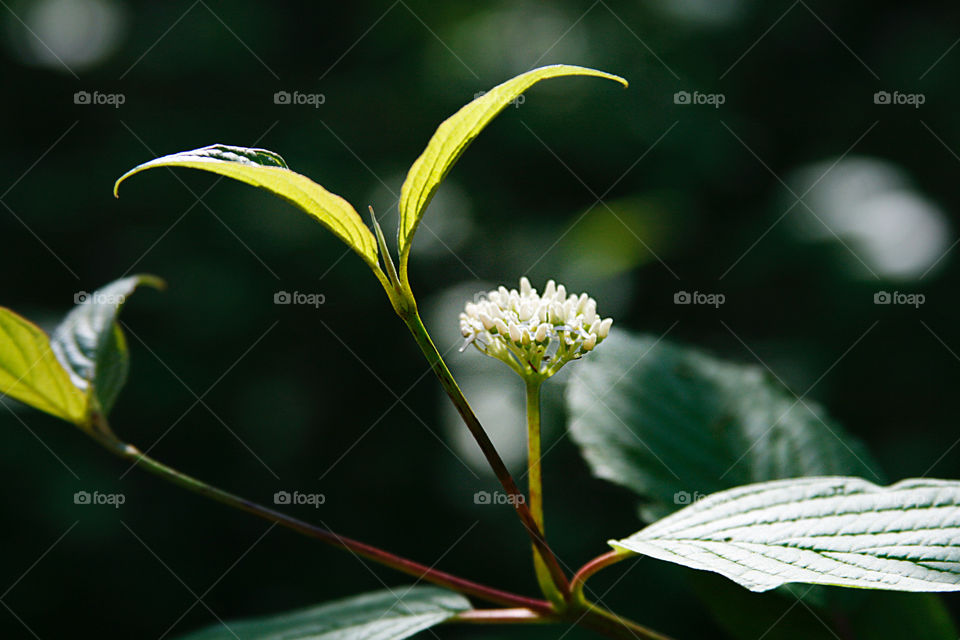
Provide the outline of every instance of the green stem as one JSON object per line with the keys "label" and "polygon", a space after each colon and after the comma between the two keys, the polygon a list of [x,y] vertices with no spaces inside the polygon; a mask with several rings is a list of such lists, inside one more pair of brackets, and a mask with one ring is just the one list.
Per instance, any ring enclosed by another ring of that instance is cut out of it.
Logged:
{"label": "green stem", "polygon": [[[542,379],[538,377],[525,376],[527,433],[528,449],[528,483],[529,507],[535,523],[542,535],[546,536],[544,517],[541,459],[540,394]],[[533,559],[536,576],[542,593],[560,609],[565,605],[564,595],[558,589],[552,578],[549,569],[534,547]]]}
{"label": "green stem", "polygon": [[563,595],[563,602],[569,593],[569,583],[555,556],[545,540],[540,526],[535,519],[523,496],[489,437],[476,416],[425,328],[415,306],[404,313],[398,312],[406,324],[441,384],[476,441],[505,492],[512,497],[512,502],[538,554],[547,568],[553,584],[558,592]]}
{"label": "green stem", "polygon": [[542,613],[549,613],[553,610],[548,602],[511,593],[468,580],[427,566],[380,549],[371,545],[354,540],[286,515],[200,481],[147,456],[131,445],[126,444],[109,435],[93,432],[93,437],[114,454],[131,461],[150,472],[198,494],[273,522],[304,535],[415,577],[493,603],[513,607],[520,607]]}

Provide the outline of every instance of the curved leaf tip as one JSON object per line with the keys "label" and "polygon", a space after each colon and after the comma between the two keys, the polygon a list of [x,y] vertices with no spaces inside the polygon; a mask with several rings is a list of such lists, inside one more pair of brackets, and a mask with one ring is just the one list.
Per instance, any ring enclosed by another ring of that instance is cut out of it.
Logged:
{"label": "curved leaf tip", "polygon": [[157,167],[198,169],[233,179],[266,190],[296,206],[317,220],[360,255],[375,272],[379,270],[376,239],[349,202],[306,177],[291,170],[281,156],[269,150],[217,144],[191,150],[167,155],[136,166],[118,179],[114,186],[114,195],[117,196],[120,184],[134,174]]}
{"label": "curved leaf tip", "polygon": [[161,157],[138,165],[121,176],[115,183],[113,191],[114,197],[118,197],[119,185],[129,177],[146,169],[164,164],[164,161],[175,157],[182,160],[191,159],[200,162],[224,161],[255,166],[274,167],[289,169],[285,160],[278,154],[269,150],[258,148],[250,148],[220,144],[213,144],[193,150]]}
{"label": "curved leaf tip", "polygon": [[534,69],[508,80],[476,98],[442,123],[431,138],[426,148],[413,164],[401,189],[400,210],[399,245],[401,256],[401,271],[405,272],[412,238],[427,207],[440,184],[466,149],[485,127],[509,104],[533,85],[543,80],[566,76],[592,76],[615,81],[627,87],[628,83],[623,77],[586,67],[557,64]]}

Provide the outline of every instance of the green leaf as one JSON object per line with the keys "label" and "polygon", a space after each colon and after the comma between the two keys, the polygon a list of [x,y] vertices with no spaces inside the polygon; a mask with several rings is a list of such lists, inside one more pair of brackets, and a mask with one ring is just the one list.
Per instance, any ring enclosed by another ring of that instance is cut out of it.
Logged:
{"label": "green leaf", "polygon": [[609,542],[615,549],[649,556],[697,569],[716,572],[753,591],[766,591],[791,582],[916,592],[960,591],[960,481],[909,479],[885,488],[856,477],[822,477],[783,480],[749,485],[713,494],[622,540]]}
{"label": "green leaf", "polygon": [[8,309],[0,307],[0,398],[8,396],[40,410],[78,425],[83,425],[86,417],[86,399],[83,393],[73,385],[67,372],[55,355],[47,335],[37,326]]}
{"label": "green leaf", "polygon": [[207,171],[265,189],[283,198],[315,218],[362,257],[373,268],[379,271],[376,242],[373,235],[352,206],[340,196],[331,193],[305,176],[290,170],[283,159],[277,154],[267,150],[221,145],[213,145],[201,148],[169,155],[139,165],[122,176],[115,185],[113,194],[117,195],[120,184],[129,177],[144,170],[159,167],[185,167]]}
{"label": "green leaf", "polygon": [[879,481],[877,466],[861,444],[853,439],[814,402],[798,400],[761,368],[722,361],[697,351],[648,336],[637,336],[615,329],[604,344],[580,363],[569,380],[566,393],[571,433],[595,475],[633,490],[647,501],[641,511],[644,519],[655,520],[702,495],[753,482],[812,475],[861,475]]}
{"label": "green leaf", "polygon": [[412,165],[401,190],[399,240],[401,270],[405,271],[413,235],[429,203],[442,181],[469,145],[489,123],[493,118],[525,91],[542,80],[564,76],[593,76],[613,80],[627,86],[626,80],[614,75],[588,68],[568,65],[552,65],[529,71],[497,86],[463,107],[439,126],[423,152]]}
{"label": "green leaf", "polygon": [[82,392],[89,395],[95,404],[87,409],[109,414],[126,379],[129,367],[129,356],[125,338],[116,320],[120,311],[128,298],[138,286],[146,285],[161,289],[165,287],[163,281],[153,276],[137,275],[115,281],[91,294],[81,294],[85,297],[65,318],[52,335],[51,347],[65,367],[74,386]]}
{"label": "green leaf", "polygon": [[362,595],[276,616],[255,620],[218,624],[187,636],[182,640],[400,640],[441,623],[459,613],[470,609],[470,604],[462,595],[432,587],[400,587],[395,589]]}

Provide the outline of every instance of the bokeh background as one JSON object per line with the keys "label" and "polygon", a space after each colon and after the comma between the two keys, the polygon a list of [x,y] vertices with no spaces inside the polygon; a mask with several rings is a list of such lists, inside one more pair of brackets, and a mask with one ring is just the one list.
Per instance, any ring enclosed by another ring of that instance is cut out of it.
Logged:
{"label": "bokeh background", "polygon": [[[73,304],[74,296],[127,273],[150,272],[168,280],[168,292],[139,292],[123,313],[133,357],[132,376],[112,419],[118,433],[165,462],[264,503],[281,490],[324,494],[323,507],[293,507],[294,514],[425,562],[518,591],[534,592],[524,537],[508,506],[475,505],[473,493],[497,487],[367,268],[324,229],[288,205],[251,188],[187,171],[148,173],[126,184],[119,201],[111,196],[112,182],[128,168],[158,155],[216,143],[267,147],[365,212],[368,203],[392,230],[402,177],[440,121],[479,92],[534,66],[561,61],[592,66],[628,77],[629,90],[594,79],[557,79],[535,88],[502,114],[463,157],[437,196],[417,239],[412,274],[427,323],[511,465],[522,466],[521,387],[508,371],[472,352],[457,353],[456,312],[475,292],[528,275],[538,286],[551,276],[593,295],[617,326],[660,335],[742,362],[763,361],[797,393],[819,402],[873,450],[890,478],[960,476],[954,398],[960,378],[960,311],[955,292],[960,270],[959,120],[960,10],[937,3],[712,0],[290,3],[234,1],[3,0],[0,4],[3,130],[0,159],[0,302],[49,327]],[[66,425],[8,402],[0,412],[3,525],[0,537],[0,636],[170,638],[214,621],[290,609],[409,580],[183,492],[114,459]],[[560,381],[549,390],[545,481],[550,531],[562,560],[574,567],[604,550],[604,540],[638,529],[632,496],[591,476],[565,432]],[[686,587],[685,570],[641,559],[635,569],[598,579],[610,605],[678,637],[715,637],[711,616]],[[439,637],[557,637],[564,631],[444,628]],[[73,493],[84,490],[125,495],[119,509],[74,504]],[[323,295],[323,305],[275,305],[280,291]],[[674,304],[682,291],[724,295],[721,306]],[[874,304],[877,293],[922,294],[923,304]]]}

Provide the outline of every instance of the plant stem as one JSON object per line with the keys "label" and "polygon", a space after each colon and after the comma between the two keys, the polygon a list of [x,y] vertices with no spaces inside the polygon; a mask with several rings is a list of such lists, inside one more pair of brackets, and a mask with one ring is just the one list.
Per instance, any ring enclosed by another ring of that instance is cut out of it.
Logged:
{"label": "plant stem", "polygon": [[506,493],[512,496],[512,502],[531,539],[534,546],[548,570],[553,584],[565,600],[569,592],[568,580],[552,551],[544,539],[542,531],[515,482],[452,375],[438,350],[432,341],[415,308],[411,311],[401,315],[434,372],[482,451],[488,463],[501,483]]}
{"label": "plant stem", "polygon": [[575,619],[573,623],[592,629],[609,637],[625,640],[673,640],[669,637],[630,620],[622,617],[601,607],[591,603],[587,603],[588,608],[581,618]]}
{"label": "plant stem", "polygon": [[553,610],[548,602],[500,590],[447,573],[388,552],[368,544],[351,539],[292,517],[207,484],[147,456],[134,447],[109,436],[94,433],[93,437],[114,454],[133,462],[154,474],[198,494],[273,522],[304,535],[415,577],[492,603],[514,607],[520,607],[537,612],[549,613]]}
{"label": "plant stem", "polygon": [[[528,452],[528,483],[529,507],[534,520],[541,534],[545,537],[545,530],[541,465],[540,389],[543,379],[525,376],[526,406]],[[559,591],[553,580],[548,568],[534,547],[533,559],[536,576],[543,594],[558,607],[562,607],[565,603],[564,595]]]}
{"label": "plant stem", "polygon": [[448,621],[452,623],[459,622],[473,624],[516,624],[523,623],[542,624],[557,623],[559,619],[526,608],[513,608],[509,609],[486,609],[466,611],[456,615]]}
{"label": "plant stem", "polygon": [[587,580],[596,573],[605,568],[628,558],[632,557],[632,554],[615,551],[610,551],[591,560],[578,570],[571,580],[571,592],[574,600],[580,602],[586,602],[583,595],[583,591]]}

